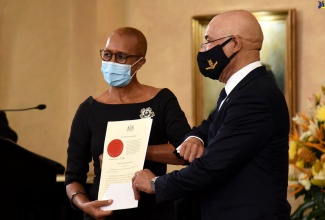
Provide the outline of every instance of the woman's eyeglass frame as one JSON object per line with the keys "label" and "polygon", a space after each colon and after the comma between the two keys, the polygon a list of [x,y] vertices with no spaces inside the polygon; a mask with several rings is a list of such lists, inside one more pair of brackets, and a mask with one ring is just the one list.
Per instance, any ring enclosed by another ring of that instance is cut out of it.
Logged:
{"label": "woman's eyeglass frame", "polygon": [[[114,54],[116,62],[120,63],[121,64],[125,64],[127,62],[128,58],[135,57],[144,57],[141,55],[128,55],[121,52],[115,53],[112,52],[104,49],[100,49],[99,52],[100,52],[100,56],[103,61],[110,61],[112,58]],[[108,54],[110,54],[110,57],[105,59],[104,57]]]}

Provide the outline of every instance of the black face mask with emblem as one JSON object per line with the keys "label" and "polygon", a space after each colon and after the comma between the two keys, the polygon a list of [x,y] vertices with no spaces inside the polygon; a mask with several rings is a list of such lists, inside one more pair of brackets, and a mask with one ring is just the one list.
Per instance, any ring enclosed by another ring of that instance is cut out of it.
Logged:
{"label": "black face mask with emblem", "polygon": [[201,73],[206,77],[208,77],[214,80],[218,80],[221,74],[224,69],[229,63],[232,58],[237,54],[235,53],[228,58],[225,54],[222,48],[229,42],[233,39],[231,38],[219,45],[218,45],[207,51],[201,52],[198,53],[197,58],[197,62]]}

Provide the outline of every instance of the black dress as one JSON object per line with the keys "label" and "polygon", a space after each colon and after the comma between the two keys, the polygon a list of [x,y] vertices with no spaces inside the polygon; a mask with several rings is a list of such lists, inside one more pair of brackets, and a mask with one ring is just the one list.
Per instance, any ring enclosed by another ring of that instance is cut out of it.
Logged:
{"label": "black dress", "polygon": [[[183,136],[191,130],[184,113],[179,106],[177,98],[170,90],[165,88],[160,91],[155,97],[145,102],[129,104],[107,104],[99,103],[90,96],[79,106],[72,123],[69,140],[67,166],[65,176],[65,181],[66,185],[72,182],[78,182],[85,186],[90,163],[93,159],[94,173],[95,174],[94,183],[89,192],[89,199],[96,200],[98,195],[99,183],[101,171],[99,160],[99,155],[103,153],[104,140],[108,121],[114,121],[138,119],[145,117],[151,117],[153,120],[149,141],[149,145],[156,145],[169,143],[176,147],[180,144]],[[121,210],[114,211],[113,215],[106,219],[169,219],[176,219],[176,211],[173,204],[175,202],[169,202],[155,205],[155,196],[143,193],[139,201],[138,208]],[[167,165],[150,161],[145,161],[144,168],[150,169],[154,174],[158,176],[166,173]],[[92,219],[87,214],[84,219]]]}

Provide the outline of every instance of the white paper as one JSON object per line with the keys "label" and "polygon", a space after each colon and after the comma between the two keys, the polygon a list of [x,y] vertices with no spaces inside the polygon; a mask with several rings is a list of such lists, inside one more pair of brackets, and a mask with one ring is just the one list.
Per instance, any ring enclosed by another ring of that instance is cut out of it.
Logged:
{"label": "white paper", "polygon": [[107,127],[104,146],[101,177],[99,187],[98,200],[104,200],[111,199],[114,201],[111,205],[100,208],[106,210],[115,210],[133,208],[138,207],[138,201],[134,199],[134,196],[132,186],[132,178],[135,172],[143,169],[144,162],[151,128],[152,120],[151,118],[143,118],[145,119],[128,120],[124,121],[108,122]]}
{"label": "white paper", "polygon": [[130,199],[126,199],[130,197],[130,194],[134,199],[134,195],[132,187],[132,181],[129,181],[129,182],[117,184],[112,184],[108,186],[107,190],[104,195],[103,198],[104,200],[108,199],[117,198],[119,199],[114,199],[113,203],[109,206],[104,207],[101,209],[107,210],[111,210],[124,209],[136,207],[138,206],[138,200]]}

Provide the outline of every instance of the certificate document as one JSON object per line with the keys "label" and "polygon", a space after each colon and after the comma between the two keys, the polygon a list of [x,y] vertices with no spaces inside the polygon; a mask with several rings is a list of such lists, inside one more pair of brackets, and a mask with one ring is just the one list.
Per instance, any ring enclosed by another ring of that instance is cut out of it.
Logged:
{"label": "certificate document", "polygon": [[102,168],[99,189],[98,200],[103,200],[112,199],[113,203],[111,205],[100,208],[106,210],[115,210],[133,208],[138,207],[138,201],[134,199],[134,196],[132,186],[132,178],[135,172],[143,169],[144,162],[148,144],[152,122],[152,118],[143,118],[145,119],[128,120],[122,121],[108,122],[107,125],[105,140],[103,154]]}

